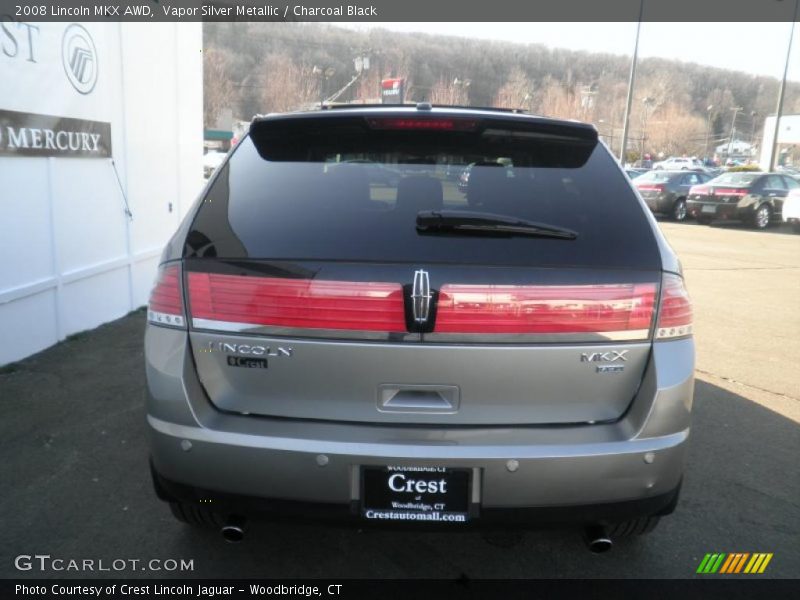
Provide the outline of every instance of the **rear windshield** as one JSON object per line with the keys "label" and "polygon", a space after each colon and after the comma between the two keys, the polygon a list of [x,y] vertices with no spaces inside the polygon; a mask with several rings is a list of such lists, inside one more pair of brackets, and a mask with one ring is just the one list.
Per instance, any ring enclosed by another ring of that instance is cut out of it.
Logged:
{"label": "rear windshield", "polygon": [[[362,126],[357,132],[339,131],[335,135],[312,133],[307,126],[293,136],[290,131],[261,139],[254,133],[243,140],[214,181],[196,217],[187,240],[185,255],[227,258],[410,262],[471,262],[484,264],[595,265],[652,268],[660,266],[655,240],[647,218],[621,169],[603,146],[595,141],[502,132],[488,132],[372,131]],[[424,234],[415,228],[418,212],[445,209],[500,214],[572,230],[579,234],[576,240],[455,234]]]}
{"label": "rear windshield", "polygon": [[755,179],[761,175],[760,173],[732,172],[734,173],[727,173],[720,175],[712,182],[717,185],[723,184],[736,185],[750,185]]}
{"label": "rear windshield", "polygon": [[641,182],[644,183],[661,183],[668,182],[671,178],[675,176],[675,173],[666,172],[662,171],[650,171],[643,174],[636,178],[637,184]]}

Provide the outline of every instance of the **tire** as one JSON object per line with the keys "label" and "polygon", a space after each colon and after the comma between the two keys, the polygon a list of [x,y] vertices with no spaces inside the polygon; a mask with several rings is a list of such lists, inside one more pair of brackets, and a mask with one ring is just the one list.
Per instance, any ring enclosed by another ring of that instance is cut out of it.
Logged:
{"label": "tire", "polygon": [[671,216],[672,220],[678,222],[682,222],[686,220],[688,214],[686,202],[685,198],[680,198],[676,200],[673,206]]}
{"label": "tire", "polygon": [[752,216],[751,223],[752,227],[759,230],[763,230],[769,227],[771,219],[771,211],[769,205],[765,204],[761,204],[754,212]]}
{"label": "tire", "polygon": [[213,528],[218,529],[222,527],[224,523],[221,515],[205,507],[179,502],[170,502],[169,505],[173,516],[179,521],[192,526],[212,529]]}
{"label": "tire", "polygon": [[650,516],[646,517],[641,517],[608,526],[608,534],[613,538],[629,537],[643,535],[652,532],[660,521],[660,516]]}

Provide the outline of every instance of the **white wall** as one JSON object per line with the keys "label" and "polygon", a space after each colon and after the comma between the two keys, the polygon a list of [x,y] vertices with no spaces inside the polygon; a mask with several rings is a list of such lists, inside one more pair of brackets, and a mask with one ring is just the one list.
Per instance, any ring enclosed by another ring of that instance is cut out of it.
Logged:
{"label": "white wall", "polygon": [[[782,115],[779,125],[778,138],[778,144],[800,144],[800,115]],[[761,154],[759,162],[760,167],[765,170],[769,169],[770,156],[774,139],[776,116],[770,116],[765,119],[763,139],[761,146]],[[774,163],[777,165],[777,156]],[[780,145],[777,150],[780,151]]]}
{"label": "white wall", "polygon": [[68,23],[39,23],[36,31],[13,23],[4,23],[6,31],[0,30],[0,109],[110,122],[113,158],[133,216],[132,220],[125,215],[123,197],[109,158],[35,157],[0,156],[0,358],[0,366],[35,353],[73,334],[119,317],[146,303],[161,250],[202,186],[202,30],[198,23],[121,24],[117,23],[82,23],[96,44],[98,79],[90,94],[80,94],[66,78],[62,61],[62,38]]}

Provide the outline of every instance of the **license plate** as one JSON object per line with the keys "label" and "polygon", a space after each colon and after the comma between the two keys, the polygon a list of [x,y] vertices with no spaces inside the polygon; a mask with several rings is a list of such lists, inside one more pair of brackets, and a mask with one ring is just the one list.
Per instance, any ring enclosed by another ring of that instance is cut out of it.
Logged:
{"label": "license plate", "polygon": [[701,211],[703,213],[715,213],[717,209],[717,207],[713,205],[703,205]]}
{"label": "license plate", "polygon": [[385,467],[362,467],[362,493],[361,512],[363,519],[392,522],[410,521],[415,522],[441,522],[466,523],[469,519],[471,470],[439,467],[412,467],[389,466]]}

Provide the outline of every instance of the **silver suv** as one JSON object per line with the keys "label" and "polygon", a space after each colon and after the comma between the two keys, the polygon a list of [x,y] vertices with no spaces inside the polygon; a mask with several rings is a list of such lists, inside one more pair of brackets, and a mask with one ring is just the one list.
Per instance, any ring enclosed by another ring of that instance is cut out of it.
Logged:
{"label": "silver suv", "polygon": [[[364,522],[456,528],[498,521],[572,523],[585,527],[593,550],[607,550],[614,536],[648,531],[677,504],[690,425],[694,362],[691,309],[678,262],[647,209],[592,126],[503,111],[418,107],[362,107],[260,117],[214,175],[164,252],[149,306],[145,344],[151,460],[156,492],[183,522],[219,526],[230,541],[243,537],[245,518],[259,514],[329,515]],[[465,188],[446,174],[472,164]]]}

